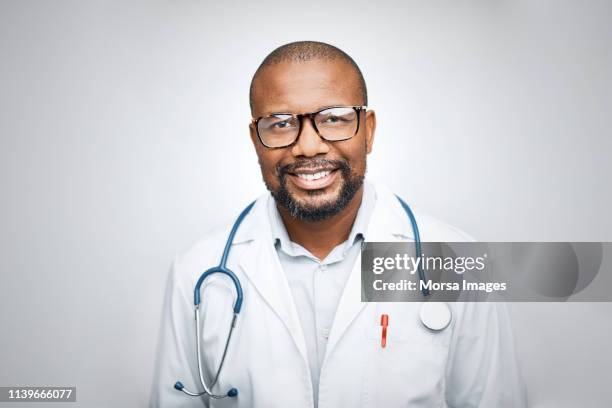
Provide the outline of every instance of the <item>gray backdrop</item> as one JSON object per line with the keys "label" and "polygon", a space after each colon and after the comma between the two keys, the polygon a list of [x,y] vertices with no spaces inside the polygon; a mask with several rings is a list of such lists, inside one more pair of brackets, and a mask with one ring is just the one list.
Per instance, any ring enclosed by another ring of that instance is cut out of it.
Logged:
{"label": "gray backdrop", "polygon": [[[362,67],[379,121],[376,144],[369,162],[369,175],[400,193],[410,204],[461,228],[483,241],[612,241],[611,149],[610,114],[612,95],[611,1],[484,1],[398,2],[346,1],[308,3],[160,1],[0,1],[0,331],[0,385],[77,385],[79,407],[147,406],[165,280],[172,258],[220,221],[232,219],[242,207],[263,190],[256,159],[248,137],[248,84],[260,60],[274,47],[293,40],[312,39],[334,43],[350,53]],[[611,369],[612,305],[592,304],[511,304],[520,356],[533,407],[603,407],[612,404]]]}

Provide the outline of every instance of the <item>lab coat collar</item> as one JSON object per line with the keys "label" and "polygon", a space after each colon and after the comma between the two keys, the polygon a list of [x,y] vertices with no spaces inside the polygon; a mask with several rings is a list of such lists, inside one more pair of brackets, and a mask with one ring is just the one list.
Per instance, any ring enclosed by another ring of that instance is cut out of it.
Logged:
{"label": "lab coat collar", "polygon": [[[376,192],[376,202],[368,228],[366,237],[366,241],[371,242],[415,241],[411,223],[407,215],[398,200],[396,195],[383,185],[379,183],[372,183]],[[410,204],[410,200],[406,200]]]}
{"label": "lab coat collar", "polygon": [[[400,240],[414,240],[411,224],[395,195],[382,184],[370,181],[369,184],[375,192],[376,200],[365,234],[366,241],[373,242],[386,242]],[[240,244],[259,238],[273,242],[273,237],[268,210],[268,206],[274,199],[270,193],[266,192],[257,199],[251,213],[246,217],[238,230],[234,240],[234,244]]]}

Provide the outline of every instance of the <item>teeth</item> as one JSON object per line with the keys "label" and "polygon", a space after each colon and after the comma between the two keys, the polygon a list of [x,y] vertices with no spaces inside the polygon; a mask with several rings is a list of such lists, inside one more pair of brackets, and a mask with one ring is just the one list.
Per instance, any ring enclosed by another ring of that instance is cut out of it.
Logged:
{"label": "teeth", "polygon": [[298,173],[297,175],[301,178],[308,181],[315,180],[325,177],[331,173],[331,171],[323,171],[312,174],[302,174]]}

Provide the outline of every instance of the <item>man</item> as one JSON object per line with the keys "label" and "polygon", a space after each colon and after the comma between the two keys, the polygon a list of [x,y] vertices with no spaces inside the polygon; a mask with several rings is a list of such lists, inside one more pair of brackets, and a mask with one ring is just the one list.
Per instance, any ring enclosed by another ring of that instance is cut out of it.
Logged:
{"label": "man", "polygon": [[[298,42],[282,46],[267,56],[253,77],[250,96],[253,119],[249,130],[268,193],[259,198],[238,228],[226,263],[242,284],[244,299],[229,345],[221,374],[215,379],[223,355],[237,293],[231,279],[220,273],[213,274],[201,285],[202,376],[211,393],[227,398],[191,397],[172,388],[178,379],[193,393],[203,392],[198,369],[193,311],[193,290],[202,272],[219,263],[230,225],[211,233],[175,261],[168,289],[151,405],[158,407],[240,406],[251,407],[520,407],[525,405],[507,314],[499,304],[451,303],[452,323],[443,332],[430,332],[418,321],[419,303],[361,303],[360,298],[360,249],[363,241],[413,241],[411,223],[394,195],[382,186],[364,181],[367,155],[373,147],[376,124],[375,112],[367,108],[367,89],[361,72],[349,55],[331,45],[315,42]],[[456,229],[418,213],[416,217],[423,241],[464,241],[470,238]],[[380,347],[380,314],[390,315],[388,347]]]}

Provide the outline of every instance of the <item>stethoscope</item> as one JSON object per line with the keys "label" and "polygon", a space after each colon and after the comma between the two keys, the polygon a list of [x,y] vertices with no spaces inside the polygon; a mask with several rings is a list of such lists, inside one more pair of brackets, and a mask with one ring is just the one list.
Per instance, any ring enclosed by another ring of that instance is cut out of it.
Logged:
{"label": "stethoscope", "polygon": [[[220,399],[228,397],[234,397],[238,396],[238,390],[232,387],[224,394],[216,394],[211,391],[212,387],[216,384],[222,370],[234,328],[243,303],[243,292],[239,278],[226,266],[232,244],[236,233],[240,225],[256,202],[251,202],[240,214],[233,225],[226,242],[219,265],[206,270],[199,278],[194,288],[194,305],[196,333],[196,352],[199,378],[203,391],[198,393],[187,390],[179,380],[174,384],[174,388],[190,396],[199,396],[206,395],[215,399]],[[201,286],[208,277],[216,273],[220,273],[228,276],[235,286],[236,298],[233,308],[233,315],[230,328],[219,365],[213,380],[208,386],[204,380],[201,353],[201,337],[199,308],[201,301]],[[422,325],[433,331],[441,331],[449,325],[451,318],[450,308],[444,303],[437,303],[424,302],[419,315]],[[421,254],[421,243],[419,231],[415,216],[409,207],[400,197],[396,196],[411,222],[415,244],[416,253]],[[418,270],[418,276],[421,281],[427,281],[425,272],[419,263]],[[426,298],[430,294],[428,288],[422,288],[421,292]]]}

